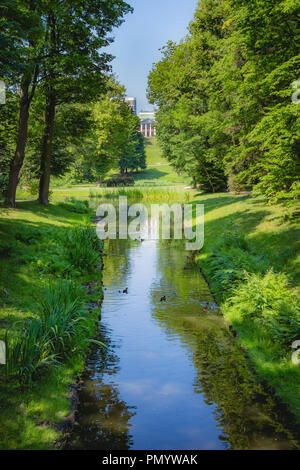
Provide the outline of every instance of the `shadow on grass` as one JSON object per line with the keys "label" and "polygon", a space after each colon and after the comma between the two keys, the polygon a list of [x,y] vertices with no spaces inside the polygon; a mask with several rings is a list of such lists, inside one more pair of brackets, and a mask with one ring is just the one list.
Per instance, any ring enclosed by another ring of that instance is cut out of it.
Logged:
{"label": "shadow on grass", "polygon": [[133,174],[133,176],[136,181],[148,179],[146,180],[152,180],[159,179],[167,175],[168,175],[168,173],[157,169],[155,168],[150,168],[146,170],[144,170],[136,174]]}
{"label": "shadow on grass", "polygon": [[[297,265],[297,257],[300,251],[300,228],[294,225],[286,224],[278,225],[270,229],[260,230],[256,230],[260,225],[271,213],[271,209],[258,210],[254,211],[248,208],[243,211],[238,211],[229,215],[205,222],[205,240],[204,251],[209,251],[218,239],[224,234],[233,230],[233,226],[237,227],[239,232],[247,237],[250,243],[251,249],[255,254],[265,256],[266,260],[269,264],[269,269],[273,268],[276,272],[284,272],[290,275],[292,279],[297,283],[300,279],[299,265]],[[225,197],[223,203],[227,201]],[[234,201],[229,201],[230,205]]]}
{"label": "shadow on grass", "polygon": [[250,199],[250,195],[240,195],[242,196],[236,195],[236,196],[223,193],[225,195],[215,197],[212,195],[204,193],[196,193],[193,199],[198,198],[200,199],[196,201],[205,205],[205,212],[208,212],[212,210],[216,210],[222,207],[243,202]]}

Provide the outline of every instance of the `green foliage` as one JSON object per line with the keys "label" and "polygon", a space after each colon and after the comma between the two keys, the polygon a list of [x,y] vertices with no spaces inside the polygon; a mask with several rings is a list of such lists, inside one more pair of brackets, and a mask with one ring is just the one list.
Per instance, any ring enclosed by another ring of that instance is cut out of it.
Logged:
{"label": "green foliage", "polygon": [[4,195],[7,189],[10,164],[14,154],[15,148],[15,143],[17,132],[17,97],[11,92],[7,91],[6,96],[6,105],[0,105],[0,194]]}
{"label": "green foliage", "polygon": [[76,269],[78,269],[82,272],[92,272],[96,267],[98,261],[99,263],[99,252],[101,245],[101,243],[97,236],[95,229],[90,227],[79,227],[81,226],[70,229],[67,233],[65,243],[65,248],[67,257],[71,265]]}
{"label": "green foliage", "polygon": [[42,329],[42,334],[47,340],[50,345],[51,352],[61,358],[67,356],[76,349],[77,351],[82,345],[82,340],[83,326],[87,319],[87,309],[85,303],[85,296],[83,288],[70,281],[64,281],[60,280],[54,284],[50,284],[45,290],[44,298],[39,306]]}
{"label": "green foliage", "polygon": [[144,141],[140,133],[138,132],[140,124],[139,118],[132,113],[131,109],[124,100],[124,88],[112,81],[110,83],[111,89],[110,93],[105,97],[97,102],[94,107],[93,113],[95,124],[95,133],[97,145],[94,160],[94,165],[101,180],[110,169],[120,167],[122,174],[129,169],[145,168],[145,156]]}
{"label": "green foliage", "polygon": [[143,170],[146,169],[146,162],[145,143],[145,139],[139,130],[135,130],[132,134],[131,138],[132,148],[131,152],[122,156],[119,162],[119,166],[122,173],[126,172],[130,170],[138,171],[139,169]]}
{"label": "green foliage", "polygon": [[6,373],[7,377],[16,376],[22,381],[26,383],[31,383],[33,378],[44,368],[50,366],[54,366],[56,363],[55,355],[50,354],[51,347],[47,336],[43,335],[42,323],[39,319],[34,319],[24,326],[22,331],[17,338],[10,339],[7,334],[5,339],[6,349]]}
{"label": "green foliage", "polygon": [[228,223],[227,227],[225,226],[222,235],[219,236],[217,241],[211,246],[209,254],[205,261],[213,289],[222,299],[226,298],[233,288],[246,279],[247,273],[262,272],[267,272],[268,261],[265,255],[257,254],[251,247],[250,243],[240,231],[239,228],[232,223]]}
{"label": "green foliage", "polygon": [[44,298],[36,306],[39,317],[24,324],[21,332],[16,337],[7,335],[5,340],[7,356],[6,371],[7,377],[17,376],[21,382],[31,384],[38,374],[47,368],[55,366],[60,362],[76,352],[80,351],[89,340],[86,335],[88,317],[83,288],[68,280],[61,280],[45,288]]}
{"label": "green foliage", "polygon": [[10,257],[14,250],[15,250],[16,246],[14,242],[10,240],[1,240],[0,245],[0,258],[6,257]]}
{"label": "green foliage", "polygon": [[300,173],[299,106],[292,101],[292,84],[300,78],[296,75],[300,64],[297,17],[299,8],[297,0],[268,2],[239,0],[202,0],[189,27],[189,35],[178,44],[170,42],[162,49],[162,59],[152,67],[148,82],[148,96],[150,101],[158,106],[157,121],[158,138],[164,154],[177,170],[185,170],[205,192],[223,191],[227,188],[237,192],[254,187],[257,193],[265,195],[272,203],[279,200],[284,203],[295,199],[294,185],[299,183]]}
{"label": "green foliage", "polygon": [[300,339],[300,305],[294,294],[289,288],[288,278],[283,274],[276,274],[271,270],[264,275],[260,274],[247,274],[244,283],[240,283],[237,287],[233,289],[233,293],[226,303],[225,308],[225,312],[231,309],[237,309],[242,318],[249,319],[258,322],[269,331],[273,339],[283,346],[290,348],[294,340]]}
{"label": "green foliage", "polygon": [[129,175],[115,175],[115,176],[106,180],[105,181],[106,186],[110,188],[110,187],[129,186],[133,186],[135,183],[133,176]]}
{"label": "green foliage", "polygon": [[42,231],[41,231],[37,229],[33,229],[29,227],[25,227],[22,231],[16,230],[15,235],[16,240],[29,245],[35,243],[36,243],[41,240],[42,235]]}
{"label": "green foliage", "polygon": [[67,197],[63,203],[61,203],[61,206],[68,210],[68,211],[80,214],[85,214],[89,213],[89,205],[88,201],[82,201],[75,199],[77,198],[70,197],[68,199]]}

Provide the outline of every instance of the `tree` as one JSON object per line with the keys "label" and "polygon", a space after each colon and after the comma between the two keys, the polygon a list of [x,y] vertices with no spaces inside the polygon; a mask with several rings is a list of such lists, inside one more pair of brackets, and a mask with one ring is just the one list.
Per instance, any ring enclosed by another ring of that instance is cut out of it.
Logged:
{"label": "tree", "polygon": [[112,57],[105,53],[100,53],[101,49],[112,41],[107,35],[114,27],[119,26],[125,13],[131,11],[129,5],[121,0],[106,2],[99,0],[84,1],[80,0],[73,0],[65,3],[58,1],[52,2],[47,15],[45,48],[47,58],[42,65],[44,87],[46,98],[45,125],[41,159],[39,197],[40,203],[47,205],[48,201],[53,143],[55,113],[57,105],[65,102],[80,101],[85,102],[94,98],[105,85],[104,72],[109,70],[108,64]]}
{"label": "tree", "polygon": [[140,125],[139,118],[133,114],[129,106],[124,100],[124,89],[116,84],[109,95],[98,101],[94,108],[95,130],[97,141],[96,163],[99,173],[99,177],[101,180],[110,169],[120,166],[123,173],[127,168],[121,163],[130,160],[136,153],[138,149],[137,130]]}
{"label": "tree", "polygon": [[207,192],[225,190],[228,177],[229,189],[254,187],[255,191],[265,195],[270,200],[296,198],[300,182],[300,166],[299,109],[292,101],[292,83],[299,78],[296,74],[300,64],[298,23],[299,3],[295,0],[255,0],[250,2],[246,0],[201,0],[189,29],[189,35],[178,44],[170,42],[162,50],[162,59],[154,65],[149,75],[148,86],[149,100],[159,106],[157,130],[159,141],[165,155],[176,168],[186,170]]}
{"label": "tree", "polygon": [[0,42],[0,60],[1,66],[0,77],[5,77],[10,80],[13,84],[18,83],[19,107],[18,127],[15,152],[12,160],[10,166],[6,199],[8,204],[14,207],[15,203],[16,190],[18,183],[20,170],[24,161],[27,136],[29,112],[30,107],[37,84],[38,74],[38,56],[40,52],[40,43],[43,31],[42,26],[42,22],[38,10],[38,2],[31,0],[7,0],[1,6],[0,27],[1,25]]}
{"label": "tree", "polygon": [[130,137],[131,145],[132,143],[132,148],[131,152],[124,155],[119,161],[119,167],[122,174],[127,173],[128,170],[137,171],[140,169],[145,169],[146,167],[145,139],[139,130],[138,121],[136,121],[137,126]]}
{"label": "tree", "polygon": [[81,0],[52,1],[46,0],[6,0],[1,8],[0,25],[5,25],[0,37],[0,42],[7,46],[5,53],[0,53],[0,58],[6,65],[1,67],[0,76],[4,75],[11,78],[12,84],[18,88],[20,99],[18,134],[15,154],[11,165],[7,195],[7,203],[15,207],[15,196],[21,168],[24,160],[28,131],[29,110],[38,84],[46,95],[44,136],[42,150],[40,188],[40,203],[48,204],[48,198],[54,129],[54,123],[56,108],[59,104],[87,100],[103,89],[104,79],[103,75],[109,68],[110,55],[99,52],[112,41],[107,35],[113,28],[121,23],[124,15],[131,10],[130,6],[122,0],[111,0],[107,2],[100,0],[85,2]]}

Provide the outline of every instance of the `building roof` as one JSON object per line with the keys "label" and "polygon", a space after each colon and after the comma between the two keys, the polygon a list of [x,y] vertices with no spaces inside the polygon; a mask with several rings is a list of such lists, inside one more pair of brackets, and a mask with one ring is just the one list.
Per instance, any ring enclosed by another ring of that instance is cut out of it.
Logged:
{"label": "building roof", "polygon": [[155,121],[155,113],[151,111],[140,111],[142,112],[138,113],[138,116],[142,122],[143,121],[148,120],[149,122],[154,121]]}

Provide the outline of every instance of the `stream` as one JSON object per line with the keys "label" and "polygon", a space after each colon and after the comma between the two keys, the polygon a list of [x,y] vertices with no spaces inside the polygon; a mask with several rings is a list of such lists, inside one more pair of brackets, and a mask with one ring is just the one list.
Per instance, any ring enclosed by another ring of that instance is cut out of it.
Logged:
{"label": "stream", "polygon": [[[83,377],[84,384],[80,393],[80,405],[77,418],[78,423],[71,437],[70,449],[120,450],[135,449],[149,450],[280,449],[298,449],[288,417],[284,411],[255,379],[243,354],[225,323],[213,300],[206,282],[196,266],[190,261],[181,241],[152,241],[136,242],[129,240],[110,240],[105,242],[103,283],[104,287],[104,298],[98,338],[109,346],[106,350],[95,345],[91,347]],[[128,294],[122,293],[128,287]],[[165,295],[166,301],[161,300]]]}

